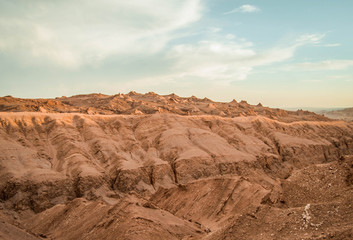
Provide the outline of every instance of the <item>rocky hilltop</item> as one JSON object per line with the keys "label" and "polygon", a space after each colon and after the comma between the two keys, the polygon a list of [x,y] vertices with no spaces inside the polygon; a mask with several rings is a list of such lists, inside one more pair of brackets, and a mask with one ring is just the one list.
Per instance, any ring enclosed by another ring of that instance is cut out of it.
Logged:
{"label": "rocky hilltop", "polygon": [[70,97],[63,97],[52,99],[25,99],[15,98],[11,96],[0,97],[0,112],[31,112],[54,113],[80,113],[92,115],[98,114],[101,115],[111,115],[115,114],[128,115],[142,115],[160,113],[170,113],[184,116],[197,115],[214,115],[222,117],[262,116],[287,122],[299,120],[310,120],[327,121],[327,118],[308,111],[299,110],[297,111],[287,111],[280,109],[272,109],[268,107],[264,107],[260,102],[258,105],[251,105],[243,100],[239,102],[235,100],[228,103],[220,102],[215,102],[207,98],[200,99],[194,96],[190,97],[180,97],[175,94],[165,95],[164,96],[151,92],[144,94],[140,94],[133,91],[127,94],[106,95],[102,94],[95,94],[77,95]]}
{"label": "rocky hilltop", "polygon": [[82,95],[52,99],[20,99],[9,96],[0,98],[0,239],[7,239],[236,239],[353,239],[353,124],[345,121],[334,121],[313,113],[304,111],[292,112],[239,102],[221,103],[205,99],[179,97],[173,94],[162,96],[152,93],[142,94],[130,93],[111,96],[99,94]]}

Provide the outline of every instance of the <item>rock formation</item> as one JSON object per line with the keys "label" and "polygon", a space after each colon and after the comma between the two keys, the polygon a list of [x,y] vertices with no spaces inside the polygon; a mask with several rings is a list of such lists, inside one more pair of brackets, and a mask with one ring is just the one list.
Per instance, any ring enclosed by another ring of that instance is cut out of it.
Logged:
{"label": "rock formation", "polygon": [[160,96],[154,93],[142,94],[132,92],[111,96],[100,94],[82,95],[52,99],[21,99],[8,96],[0,99],[0,231],[0,238],[9,239],[237,239],[353,239],[353,124],[345,121],[334,121],[313,113],[304,111],[293,112],[240,102],[222,103],[194,97],[184,98],[174,95]]}

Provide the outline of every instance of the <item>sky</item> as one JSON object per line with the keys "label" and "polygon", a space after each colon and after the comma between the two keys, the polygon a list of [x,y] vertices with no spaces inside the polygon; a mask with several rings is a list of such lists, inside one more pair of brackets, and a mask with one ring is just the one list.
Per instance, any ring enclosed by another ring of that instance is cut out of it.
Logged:
{"label": "sky", "polygon": [[92,0],[88,1],[78,0],[0,0],[0,96],[10,95],[25,98],[42,98],[75,95],[85,93],[101,93],[108,94],[127,93],[132,90],[141,93],[153,91],[159,94],[175,93],[180,96],[207,97],[217,101],[245,100],[252,104],[261,103],[266,106],[287,108],[292,107],[353,107],[353,27],[352,0],[255,0],[251,1],[233,0]]}

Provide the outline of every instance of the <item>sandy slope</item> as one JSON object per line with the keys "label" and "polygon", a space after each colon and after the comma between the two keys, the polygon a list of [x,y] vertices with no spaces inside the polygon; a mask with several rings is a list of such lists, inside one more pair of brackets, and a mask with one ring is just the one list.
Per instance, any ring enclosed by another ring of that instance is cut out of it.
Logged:
{"label": "sandy slope", "polygon": [[65,113],[8,112],[0,114],[0,181],[1,217],[0,232],[5,239],[25,239],[24,234],[28,235],[28,239],[44,238],[51,239],[329,239],[351,239],[353,224],[353,157],[353,124],[342,121],[330,121],[311,113],[304,116],[288,114],[282,119],[260,114],[232,117],[201,114],[186,116],[173,113],[159,113],[136,115]]}

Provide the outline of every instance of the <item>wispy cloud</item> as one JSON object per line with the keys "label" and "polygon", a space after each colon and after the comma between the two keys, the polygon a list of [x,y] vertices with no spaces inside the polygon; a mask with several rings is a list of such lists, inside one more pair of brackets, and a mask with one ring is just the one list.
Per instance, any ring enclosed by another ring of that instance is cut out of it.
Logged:
{"label": "wispy cloud", "polygon": [[302,63],[294,64],[289,67],[289,69],[299,69],[311,71],[333,70],[343,70],[348,68],[353,67],[353,60],[324,60],[326,61],[314,62],[306,62]]}
{"label": "wispy cloud", "polygon": [[260,8],[257,7],[253,5],[245,4],[247,5],[243,5],[228,12],[223,13],[226,15],[226,14],[230,14],[239,12],[246,13],[252,13],[261,11]]}
{"label": "wispy cloud", "polygon": [[297,40],[298,43],[305,43],[309,42],[314,44],[314,46],[319,47],[337,47],[342,45],[338,43],[322,43],[322,39],[326,37],[326,34],[320,34],[316,33],[314,34],[307,34],[303,35],[298,39]]}
{"label": "wispy cloud", "polygon": [[176,77],[182,78],[193,77],[197,77],[205,79],[222,81],[235,80],[242,80],[246,78],[251,69],[245,64],[237,65],[235,64],[255,55],[255,51],[250,48],[251,43],[247,42],[239,42],[235,40],[229,40],[224,42],[216,41],[201,41],[195,44],[186,44],[178,45],[172,48],[168,55],[169,59],[172,59],[175,63],[174,70],[176,74]]}
{"label": "wispy cloud", "polygon": [[335,80],[339,79],[343,79],[346,80],[347,78],[352,79],[353,77],[353,76],[349,75],[333,75],[328,78]]}
{"label": "wispy cloud", "polygon": [[322,47],[338,47],[342,45],[338,43],[333,43],[335,44],[320,44],[315,46]]}
{"label": "wispy cloud", "polygon": [[326,35],[327,34],[320,34],[317,33],[313,34],[305,34],[299,37],[296,41],[299,45],[311,43],[312,44],[319,44],[321,41]]}
{"label": "wispy cloud", "polygon": [[246,40],[238,38],[232,35],[232,37],[227,36],[211,41],[202,41],[192,44],[181,44],[173,47],[168,54],[168,59],[174,62],[172,71],[176,74],[168,75],[169,78],[188,79],[199,78],[205,80],[211,80],[218,84],[228,84],[233,81],[245,80],[252,72],[255,67],[262,66],[285,61],[293,57],[297,48],[308,44],[312,44],[319,41],[323,36],[312,34],[309,36],[305,35],[301,36],[297,39],[292,41],[292,43],[285,46],[278,46],[261,51],[255,51],[253,43]]}
{"label": "wispy cloud", "polygon": [[122,1],[107,0],[103,1],[94,0],[90,1],[50,1],[40,0],[32,2],[26,2],[15,0],[1,5],[0,12],[0,51],[11,55],[21,61],[31,63],[38,61],[40,65],[50,63],[69,68],[76,68],[84,64],[97,63],[112,55],[133,54],[147,54],[159,52],[169,41],[175,37],[175,31],[187,26],[201,18],[201,12],[202,8],[200,0],[188,0],[174,1],[154,0],[138,1],[140,0]]}

